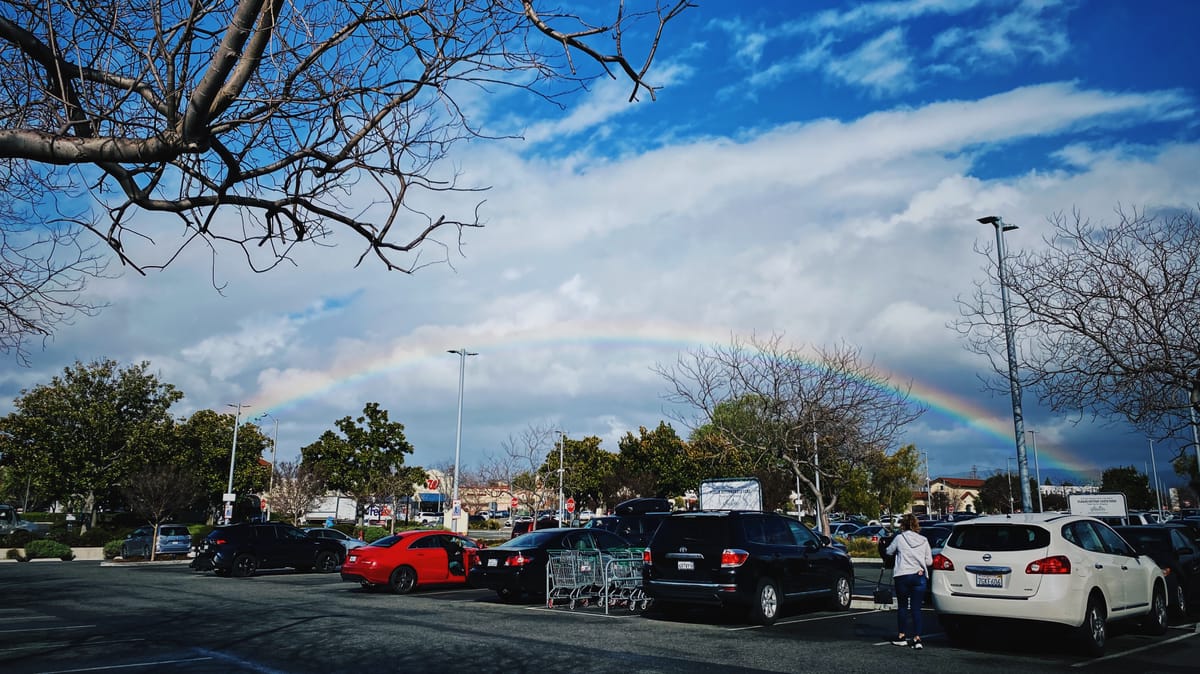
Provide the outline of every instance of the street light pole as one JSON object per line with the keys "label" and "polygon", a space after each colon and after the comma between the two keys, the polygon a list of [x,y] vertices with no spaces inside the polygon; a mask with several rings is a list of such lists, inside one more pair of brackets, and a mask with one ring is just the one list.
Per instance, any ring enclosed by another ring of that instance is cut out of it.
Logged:
{"label": "street light pole", "polygon": [[270,417],[274,422],[274,435],[272,443],[272,450],[271,469],[269,477],[268,496],[266,515],[267,521],[270,521],[272,509],[272,502],[274,501],[273,490],[273,480],[276,463],[279,422],[278,418],[268,412],[264,412],[260,417]]}
{"label": "street light pole", "polygon": [[563,482],[564,480],[564,463],[565,431],[560,429],[559,460],[558,472],[559,476],[558,503],[558,509],[555,519],[561,520],[565,507]]}
{"label": "street light pole", "polygon": [[1008,482],[1010,502],[1010,514],[1013,514],[1014,510],[1014,499],[1013,494],[1011,465],[1012,457],[1006,457],[1006,477]]}
{"label": "street light pole", "polygon": [[463,394],[465,378],[465,364],[467,356],[474,356],[478,353],[468,351],[464,348],[453,350],[447,352],[459,355],[460,359],[460,370],[456,438],[453,481],[452,486],[452,509],[449,516],[451,530],[460,533],[466,534],[466,526],[459,530],[458,522],[465,518],[461,518],[461,508],[459,498],[459,475],[463,401]]}
{"label": "street light pole", "polygon": [[1038,512],[1044,512],[1042,493],[1042,484],[1040,478],[1040,465],[1036,443],[1036,437],[1037,431],[1033,430],[1028,431],[1031,437],[1031,444],[1035,458],[1035,472],[1038,491]]}
{"label": "street light pole", "polygon": [[1005,338],[1007,349],[1008,371],[1014,423],[1014,429],[1023,511],[1029,513],[1032,509],[1031,497],[1028,483],[1029,475],[1024,439],[1023,418],[1021,399],[1021,389],[1017,370],[1015,342],[1007,284],[1005,263],[1006,255],[1003,232],[1015,230],[1018,226],[1006,224],[999,216],[988,216],[977,219],[980,223],[993,225],[996,235],[998,263],[998,277],[1001,294]]}
{"label": "street light pole", "polygon": [[1196,408],[1200,406],[1200,372],[1198,372],[1193,380],[1192,385],[1189,391],[1189,407],[1190,419],[1193,437],[1193,445],[1197,460],[1197,470],[1200,471],[1200,431],[1197,426]]}
{"label": "street light pole", "polygon": [[235,496],[233,490],[233,483],[236,454],[238,432],[238,428],[240,423],[240,413],[243,408],[249,408],[249,406],[239,402],[227,404],[227,406],[236,408],[231,456],[227,487],[227,491],[225,495],[225,501],[226,507],[224,515],[224,524],[229,524],[232,519],[232,513]]}

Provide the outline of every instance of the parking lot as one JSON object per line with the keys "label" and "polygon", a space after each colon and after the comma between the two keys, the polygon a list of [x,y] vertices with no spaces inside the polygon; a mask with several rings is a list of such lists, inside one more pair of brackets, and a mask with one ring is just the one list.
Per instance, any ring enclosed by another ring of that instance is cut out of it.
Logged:
{"label": "parking lot", "polygon": [[[550,672],[855,671],[1192,671],[1200,656],[1200,635],[1194,622],[1176,623],[1160,638],[1115,628],[1105,658],[1089,659],[1078,655],[1059,631],[999,629],[973,649],[952,648],[941,634],[932,611],[926,611],[926,650],[918,652],[889,645],[896,614],[861,601],[845,614],[803,607],[785,614],[773,627],[755,627],[732,615],[702,608],[669,618],[592,605],[572,610],[535,604],[503,604],[490,591],[431,589],[404,596],[365,591],[332,575],[267,572],[247,580],[192,573],[182,564],[104,567],[95,562],[0,564],[0,672],[265,672],[418,671]],[[876,575],[866,568],[859,575],[857,592],[869,589]]]}

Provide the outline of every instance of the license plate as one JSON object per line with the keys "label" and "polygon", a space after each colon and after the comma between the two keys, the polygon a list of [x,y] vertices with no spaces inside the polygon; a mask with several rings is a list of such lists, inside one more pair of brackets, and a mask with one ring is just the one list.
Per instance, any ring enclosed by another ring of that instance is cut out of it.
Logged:
{"label": "license plate", "polygon": [[487,560],[487,566],[491,567],[495,567],[498,566],[498,560],[494,558]]}
{"label": "license plate", "polygon": [[998,575],[976,575],[976,587],[1002,587],[1002,576]]}
{"label": "license plate", "polygon": [[683,571],[689,571],[694,570],[694,561],[678,561],[677,564],[678,564],[677,569]]}

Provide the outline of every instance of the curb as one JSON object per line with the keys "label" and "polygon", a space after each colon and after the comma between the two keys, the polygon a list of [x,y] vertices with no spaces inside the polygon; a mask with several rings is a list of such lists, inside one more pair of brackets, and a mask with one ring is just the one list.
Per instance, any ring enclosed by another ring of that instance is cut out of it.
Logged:
{"label": "curb", "polygon": [[108,560],[101,562],[100,567],[135,567],[158,566],[182,565],[191,563],[191,558],[179,560],[133,561],[128,562],[120,561]]}

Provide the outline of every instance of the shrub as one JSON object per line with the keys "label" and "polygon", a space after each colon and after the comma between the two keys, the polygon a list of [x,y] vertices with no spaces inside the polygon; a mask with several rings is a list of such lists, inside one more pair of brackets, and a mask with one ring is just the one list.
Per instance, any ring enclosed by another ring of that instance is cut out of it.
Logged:
{"label": "shrub", "polygon": [[874,542],[869,538],[854,538],[848,540],[847,546],[847,550],[851,557],[879,557],[878,544]]}
{"label": "shrub", "polygon": [[107,561],[115,558],[121,554],[123,543],[123,539],[115,539],[105,543],[103,547],[103,556]]}
{"label": "shrub", "polygon": [[[363,532],[363,540],[370,543],[389,535],[389,529],[382,527],[377,527],[367,526]],[[356,536],[356,534],[351,534],[352,536]]]}
{"label": "shrub", "polygon": [[13,533],[8,536],[6,542],[7,544],[18,548],[26,546],[26,545],[35,538],[32,533],[27,531],[22,530]]}
{"label": "shrub", "polygon": [[49,559],[56,558],[68,560],[74,557],[71,548],[64,544],[51,540],[36,540],[30,542],[25,549],[25,556],[30,559],[35,559],[42,558]]}

